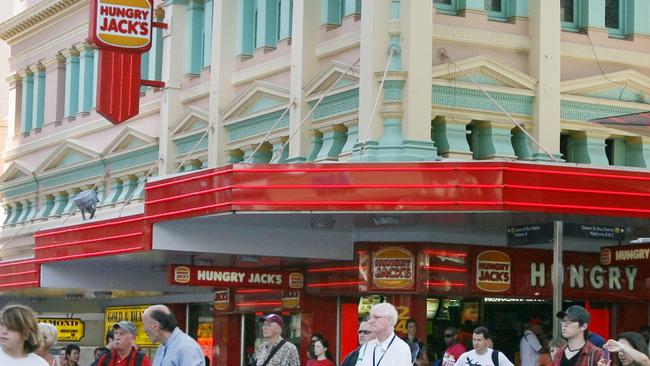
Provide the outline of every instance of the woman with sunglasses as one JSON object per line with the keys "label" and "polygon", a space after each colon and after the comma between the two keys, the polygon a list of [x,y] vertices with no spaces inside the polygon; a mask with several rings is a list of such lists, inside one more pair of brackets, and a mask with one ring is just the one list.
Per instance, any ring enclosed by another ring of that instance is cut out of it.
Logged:
{"label": "woman with sunglasses", "polygon": [[38,322],[36,317],[31,309],[25,306],[19,305],[7,305],[0,312],[0,365],[15,366],[49,366],[45,360],[34,353],[39,347],[40,343],[38,333]]}

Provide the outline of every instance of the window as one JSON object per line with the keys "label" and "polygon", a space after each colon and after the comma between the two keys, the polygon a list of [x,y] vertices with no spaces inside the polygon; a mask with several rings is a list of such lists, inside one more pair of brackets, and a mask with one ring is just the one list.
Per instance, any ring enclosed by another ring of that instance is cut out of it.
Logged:
{"label": "window", "polygon": [[452,15],[456,15],[457,13],[457,0],[433,0],[437,13],[442,14]]}
{"label": "window", "polygon": [[500,21],[508,21],[507,10],[507,6],[508,0],[484,0],[484,8],[486,11],[489,20]]}
{"label": "window", "polygon": [[579,31],[578,18],[579,7],[578,4],[578,0],[560,0],[561,14],[561,19],[562,29],[566,31],[572,31],[574,32]]}
{"label": "window", "polygon": [[625,29],[624,28],[623,16],[624,12],[623,5],[624,7],[624,1],[618,0],[605,0],[605,25],[609,32],[610,36],[623,37]]}

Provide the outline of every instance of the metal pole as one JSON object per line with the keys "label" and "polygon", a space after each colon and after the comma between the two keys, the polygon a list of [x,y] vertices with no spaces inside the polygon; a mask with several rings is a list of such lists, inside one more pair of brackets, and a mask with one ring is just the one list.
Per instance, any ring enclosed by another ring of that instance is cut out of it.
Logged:
{"label": "metal pole", "polygon": [[240,366],[245,366],[247,362],[246,358],[245,349],[245,328],[246,324],[245,319],[245,314],[241,314],[241,319],[240,340]]}
{"label": "metal pole", "polygon": [[340,360],[341,354],[341,301],[341,297],[337,295],[337,312],[336,317],[337,315],[336,324],[336,346],[337,344],[336,351],[335,360]]}
{"label": "metal pole", "polygon": [[[552,283],[553,283],[553,319],[555,319],[555,314],[562,310],[562,298],[563,276],[562,254],[563,246],[563,221],[554,221],[554,235],[553,258]],[[558,339],[561,335],[560,323],[557,321],[553,321],[553,338]]]}

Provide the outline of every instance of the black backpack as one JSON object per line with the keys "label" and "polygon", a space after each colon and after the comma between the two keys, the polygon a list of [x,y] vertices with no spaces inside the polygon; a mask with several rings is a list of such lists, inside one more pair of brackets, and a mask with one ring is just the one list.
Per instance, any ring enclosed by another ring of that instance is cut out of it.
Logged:
{"label": "black backpack", "polygon": [[497,350],[492,350],[491,357],[492,361],[494,365],[495,366],[499,366],[499,351]]}

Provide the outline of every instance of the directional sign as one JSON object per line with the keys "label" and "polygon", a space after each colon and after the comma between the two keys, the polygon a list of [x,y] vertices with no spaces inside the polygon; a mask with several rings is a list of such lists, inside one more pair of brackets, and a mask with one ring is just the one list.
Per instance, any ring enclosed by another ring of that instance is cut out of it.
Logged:
{"label": "directional sign", "polygon": [[540,244],[551,243],[553,242],[553,223],[542,223],[540,224],[535,224],[515,226],[509,226],[507,229],[507,241],[509,246]]}
{"label": "directional sign", "polygon": [[606,240],[615,240],[620,241],[624,240],[626,231],[625,227],[611,226],[587,224],[564,223],[563,231],[565,236],[567,236],[587,239]]}

